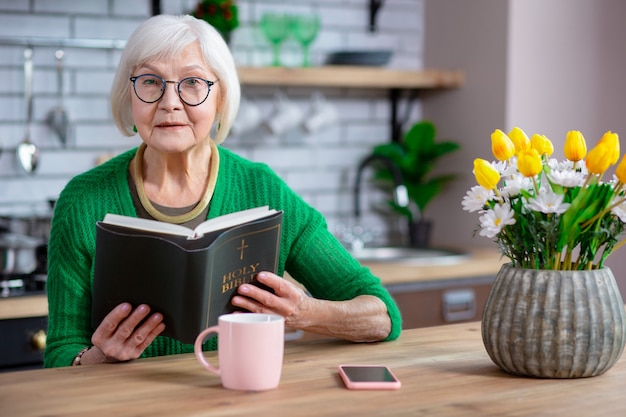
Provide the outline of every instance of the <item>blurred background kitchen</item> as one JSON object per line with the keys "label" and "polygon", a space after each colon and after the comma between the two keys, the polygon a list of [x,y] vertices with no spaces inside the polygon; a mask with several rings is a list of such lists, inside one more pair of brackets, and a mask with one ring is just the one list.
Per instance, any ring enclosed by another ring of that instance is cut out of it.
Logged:
{"label": "blurred background kitchen", "polygon": [[[619,133],[626,144],[626,118],[624,114],[626,51],[626,2],[618,0],[343,0],[236,0],[238,25],[230,32],[229,43],[238,65],[247,69],[273,65],[273,49],[260,29],[261,17],[270,12],[319,17],[320,27],[310,46],[310,66],[327,66],[338,51],[372,52],[366,58],[382,58],[379,62],[349,62],[387,69],[415,72],[428,68],[463,72],[464,80],[458,87],[421,90],[413,101],[409,89],[399,89],[396,114],[401,132],[424,118],[435,123],[438,138],[458,141],[460,150],[445,157],[435,171],[459,175],[432,203],[427,211],[433,226],[430,245],[465,249],[483,247],[495,251],[495,244],[485,238],[473,237],[477,217],[461,210],[461,199],[474,182],[471,163],[476,156],[491,159],[490,134],[496,127],[507,131],[517,125],[529,133],[545,134],[555,143],[555,157],[562,158],[562,147],[567,130],[581,130],[591,147],[607,129]],[[0,217],[36,219],[30,223],[44,224],[36,233],[45,236],[45,225],[52,203],[69,179],[118,153],[138,144],[137,138],[124,138],[115,128],[109,111],[109,91],[123,42],[139,23],[154,13],[180,14],[194,11],[198,0],[0,0]],[[288,184],[325,215],[332,231],[342,225],[353,225],[353,187],[359,162],[372,152],[372,146],[392,140],[390,91],[386,88],[358,88],[335,86],[281,86],[279,81],[274,85],[242,85],[247,127],[242,119],[224,145],[250,159],[268,163]],[[381,210],[388,196],[364,180],[361,224],[374,231],[380,240],[405,232],[393,212]],[[303,66],[303,48],[292,35],[280,44],[280,65],[295,68]],[[40,40],[33,43],[32,123],[28,123],[24,61],[29,38]],[[37,147],[38,160],[33,173],[26,173],[17,154],[26,138]],[[269,123],[277,106],[286,103],[297,111],[290,118],[300,122],[290,126]],[[626,256],[616,255],[608,260],[623,293],[626,297]],[[316,126],[306,125],[319,101],[334,110]],[[52,113],[61,102],[67,114],[67,135],[51,122]],[[87,38],[90,45],[79,45]]]}

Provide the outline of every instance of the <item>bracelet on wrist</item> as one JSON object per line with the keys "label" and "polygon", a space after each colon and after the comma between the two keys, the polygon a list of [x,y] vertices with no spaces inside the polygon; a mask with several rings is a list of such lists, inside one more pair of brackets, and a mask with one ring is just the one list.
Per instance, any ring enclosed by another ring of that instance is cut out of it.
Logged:
{"label": "bracelet on wrist", "polygon": [[72,363],[72,366],[77,366],[81,365],[82,356],[91,348],[89,347],[85,347],[78,352]]}

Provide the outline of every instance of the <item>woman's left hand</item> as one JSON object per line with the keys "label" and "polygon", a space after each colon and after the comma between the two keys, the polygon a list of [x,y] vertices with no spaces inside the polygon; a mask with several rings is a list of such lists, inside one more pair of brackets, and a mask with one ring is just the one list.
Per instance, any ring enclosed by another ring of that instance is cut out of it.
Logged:
{"label": "woman's left hand", "polygon": [[292,283],[270,272],[260,272],[257,276],[257,281],[273,289],[274,293],[270,292],[251,284],[243,284],[238,289],[238,293],[242,296],[235,296],[232,300],[232,304],[242,308],[251,312],[282,315],[285,319],[285,325],[289,327],[298,328],[307,325],[304,321],[306,316],[304,312],[310,309],[310,304],[315,301],[306,294],[304,290]]}
{"label": "woman's left hand", "polygon": [[391,322],[385,304],[377,297],[366,295],[362,295],[346,301],[332,301],[316,299],[308,295],[304,290],[288,280],[269,272],[261,272],[256,276],[259,282],[273,289],[274,293],[250,284],[243,284],[238,289],[238,294],[232,300],[233,305],[255,313],[279,314],[285,318],[285,326],[295,329],[299,329],[358,342],[371,342],[381,340],[388,336],[391,329]]}

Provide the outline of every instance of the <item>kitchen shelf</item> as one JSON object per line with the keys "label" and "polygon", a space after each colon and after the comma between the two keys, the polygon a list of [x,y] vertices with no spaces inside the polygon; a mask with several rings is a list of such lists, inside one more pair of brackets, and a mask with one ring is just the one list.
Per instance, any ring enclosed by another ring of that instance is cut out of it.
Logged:
{"label": "kitchen shelf", "polygon": [[[275,67],[256,67],[242,66],[237,69],[240,81],[243,85],[257,86],[322,88],[323,87],[336,88],[383,89],[388,91],[391,110],[390,125],[391,141],[399,141],[402,133],[402,127],[406,120],[398,120],[398,105],[401,91],[410,90],[408,109],[419,90],[451,89],[461,87],[464,83],[464,75],[462,71],[433,69],[415,70],[405,70],[368,66],[352,66],[328,65],[319,67],[299,68]],[[127,42],[121,40],[69,38],[14,37],[0,36],[0,45],[26,46],[30,47],[39,46],[65,48],[123,49]]]}
{"label": "kitchen shelf", "polygon": [[436,89],[459,88],[464,82],[464,74],[460,71],[453,71],[429,69],[421,70],[400,70],[376,67],[354,66],[320,66],[322,67],[299,68],[273,67],[239,67],[238,72],[241,84],[260,86],[327,87],[378,89]]}
{"label": "kitchen shelf", "polygon": [[383,89],[388,90],[391,107],[390,133],[391,141],[398,142],[402,134],[402,126],[407,120],[399,120],[398,113],[398,104],[401,90],[410,90],[412,94],[411,99],[415,99],[415,92],[420,90],[449,89],[461,87],[464,82],[464,72],[457,70],[439,70],[435,69],[415,70],[402,70],[377,67],[355,66],[334,66],[328,66],[301,68],[271,67],[238,67],[238,75],[242,84],[251,86],[314,87],[355,88],[366,89]]}

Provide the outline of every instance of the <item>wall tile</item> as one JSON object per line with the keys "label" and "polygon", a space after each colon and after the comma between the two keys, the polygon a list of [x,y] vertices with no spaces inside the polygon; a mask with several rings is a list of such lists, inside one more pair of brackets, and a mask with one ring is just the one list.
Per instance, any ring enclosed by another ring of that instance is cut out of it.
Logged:
{"label": "wall tile", "polygon": [[0,12],[12,11],[16,11],[27,12],[30,6],[29,2],[25,1],[5,0],[0,0]]}
{"label": "wall tile", "polygon": [[114,16],[138,16],[144,19],[152,13],[152,0],[136,0],[132,1],[124,0],[113,0],[112,11]]}
{"label": "wall tile", "polygon": [[[103,15],[108,13],[108,1],[86,1],[64,0],[34,0],[34,13],[52,13],[75,14],[94,14]],[[140,3],[136,0],[135,2],[127,2],[129,3]]]}
{"label": "wall tile", "polygon": [[0,36],[15,37],[13,36],[36,37],[56,37],[60,38],[69,37],[71,33],[70,21],[69,17],[63,16],[25,15],[0,14]]}
{"label": "wall tile", "polygon": [[105,39],[127,39],[134,30],[148,15],[135,18],[122,18],[108,17],[104,18],[82,17],[77,17],[74,23],[75,31],[75,37],[80,38]]}

